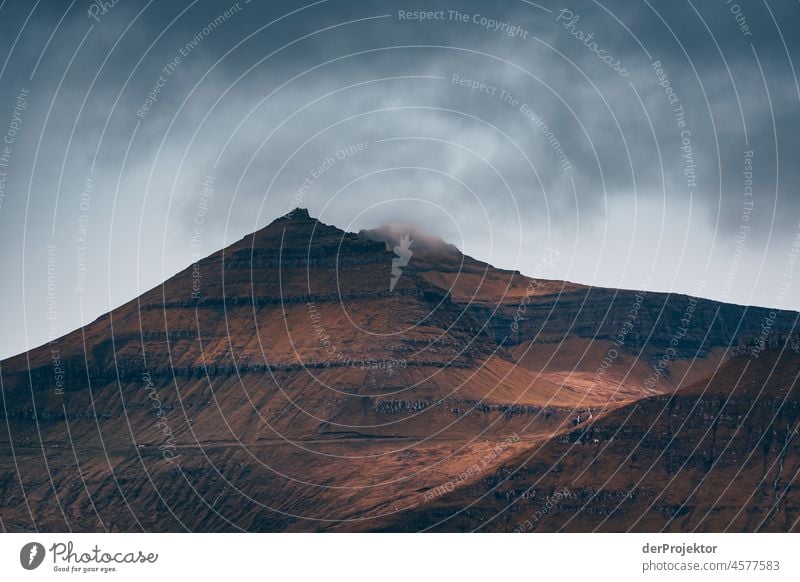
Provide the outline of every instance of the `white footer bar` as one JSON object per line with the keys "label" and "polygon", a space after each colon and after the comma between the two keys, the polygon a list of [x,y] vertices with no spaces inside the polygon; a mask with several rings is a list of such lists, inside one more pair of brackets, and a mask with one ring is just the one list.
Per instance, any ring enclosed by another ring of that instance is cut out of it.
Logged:
{"label": "white footer bar", "polygon": [[728,580],[733,579],[800,580],[800,536],[794,534],[354,534],[1,534],[0,539],[0,571],[2,580],[98,580],[131,581],[180,579],[185,580],[323,580],[327,582],[406,582],[441,578],[449,581],[544,580]]}

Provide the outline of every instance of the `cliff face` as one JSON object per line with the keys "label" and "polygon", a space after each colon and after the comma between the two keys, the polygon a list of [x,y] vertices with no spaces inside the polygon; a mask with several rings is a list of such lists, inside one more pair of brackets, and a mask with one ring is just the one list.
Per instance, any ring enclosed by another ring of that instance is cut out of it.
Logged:
{"label": "cliff face", "polygon": [[[0,364],[5,425],[0,430],[0,509],[6,529],[309,530],[343,526],[369,530],[375,518],[433,501],[428,491],[443,484],[461,488],[504,469],[502,463],[535,447],[568,445],[574,428],[633,409],[644,424],[650,423],[657,405],[676,389],[708,376],[736,350],[728,349],[756,341],[769,312],[680,296],[593,288],[570,283],[532,279],[476,261],[441,241],[415,233],[377,231],[348,234],[297,210],[184,270],[163,284],[73,333]],[[778,312],[771,326],[771,335],[793,331],[797,314]]]}

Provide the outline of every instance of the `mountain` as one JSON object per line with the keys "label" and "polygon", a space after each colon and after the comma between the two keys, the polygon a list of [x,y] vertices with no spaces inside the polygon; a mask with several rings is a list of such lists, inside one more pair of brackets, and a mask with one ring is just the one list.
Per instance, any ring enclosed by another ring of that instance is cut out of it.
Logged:
{"label": "mountain", "polygon": [[[462,254],[456,247],[409,227],[391,226],[355,234],[327,225],[298,208],[260,230],[194,264],[162,284],[77,331],[0,364],[4,426],[0,430],[0,516],[7,531],[290,531],[398,529],[429,527],[428,510],[440,515],[492,484],[537,451],[551,452],[579,437],[591,446],[568,447],[570,463],[577,467],[596,443],[577,435],[633,417],[636,431],[660,422],[658,403],[680,401],[751,354],[759,354],[751,379],[757,386],[771,378],[762,364],[778,345],[792,345],[798,314],[731,305],[680,295],[606,289],[536,278],[497,268]],[[619,472],[634,481],[667,440],[645,449],[633,448],[640,465],[623,465]],[[795,352],[780,360],[781,389],[788,389]],[[631,528],[630,515],[613,516],[602,526],[613,531]],[[629,454],[637,432],[629,440],[613,439],[615,455]],[[586,491],[605,491],[591,472],[582,471]],[[779,430],[763,418],[749,430]],[[544,465],[517,473],[535,481]],[[453,520],[452,529],[474,528],[474,522]],[[601,455],[596,462],[607,470],[615,466]],[[595,522],[575,520],[577,530]]]}

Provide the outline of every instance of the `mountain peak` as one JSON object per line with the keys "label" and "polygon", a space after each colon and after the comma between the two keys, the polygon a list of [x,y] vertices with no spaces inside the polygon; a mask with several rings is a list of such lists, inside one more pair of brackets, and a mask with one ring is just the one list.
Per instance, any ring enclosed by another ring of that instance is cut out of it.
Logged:
{"label": "mountain peak", "polygon": [[288,221],[292,220],[309,221],[315,220],[310,215],[308,209],[300,207],[295,207],[287,213],[276,219],[274,222]]}

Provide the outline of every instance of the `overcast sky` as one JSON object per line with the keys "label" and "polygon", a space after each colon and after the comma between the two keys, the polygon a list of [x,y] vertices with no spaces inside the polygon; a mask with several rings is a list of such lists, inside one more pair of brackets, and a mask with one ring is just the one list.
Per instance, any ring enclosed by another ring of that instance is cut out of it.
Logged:
{"label": "overcast sky", "polygon": [[[800,6],[797,2],[711,1],[527,2],[379,2],[371,1],[265,2],[118,0],[112,3],[7,0],[0,3],[0,246],[0,357],[9,356],[70,331],[152,287],[193,262],[301,205],[325,222],[353,231],[392,222],[410,222],[497,266],[533,274],[549,246],[560,251],[559,261],[541,275],[603,286],[695,293],[731,302],[800,309],[800,268],[792,269],[800,233],[800,90],[793,61],[800,61]],[[202,221],[202,235],[191,244],[196,220]],[[417,10],[435,11],[421,21]]]}

